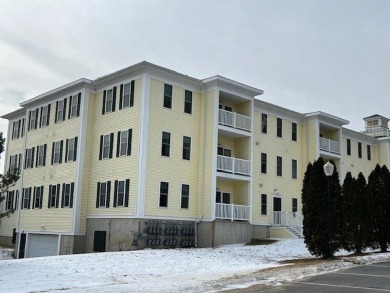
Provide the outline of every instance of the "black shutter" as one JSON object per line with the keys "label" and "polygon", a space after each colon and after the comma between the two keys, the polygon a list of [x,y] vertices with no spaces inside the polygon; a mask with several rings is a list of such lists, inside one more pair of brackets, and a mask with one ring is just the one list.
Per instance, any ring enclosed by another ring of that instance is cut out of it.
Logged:
{"label": "black shutter", "polygon": [[123,84],[121,84],[120,87],[120,93],[119,106],[119,110],[123,109],[122,108],[123,100]]}
{"label": "black shutter", "polygon": [[22,154],[21,153],[17,156],[19,157],[18,162],[18,171],[20,174],[22,167]]}
{"label": "black shutter", "polygon": [[113,99],[112,108],[112,112],[115,112],[116,98],[116,87],[117,89],[116,85],[114,88],[113,86]]}
{"label": "black shutter", "polygon": [[127,155],[130,156],[131,154],[132,137],[132,129],[129,129],[128,132],[128,144]]}
{"label": "black shutter", "polygon": [[99,156],[99,160],[102,160],[103,143],[103,135],[101,135],[100,138],[100,147]]}
{"label": "black shutter", "polygon": [[58,107],[59,101],[56,101],[56,105],[55,118],[55,123],[57,123],[57,119]]}
{"label": "black shutter", "polygon": [[99,204],[100,190],[100,182],[98,182],[97,185],[97,189],[96,204],[96,208],[99,208]]}
{"label": "black shutter", "polygon": [[36,117],[35,122],[34,129],[37,129],[38,118],[38,114],[39,108],[36,109],[36,113],[35,117],[36,115],[35,119]]}
{"label": "black shutter", "polygon": [[14,134],[15,126],[16,122],[13,122],[12,133],[12,137],[11,135],[12,139],[15,139]]}
{"label": "black shutter", "polygon": [[68,115],[68,119],[70,119],[71,112],[72,102],[72,96],[70,96],[69,99],[69,104]]}
{"label": "black shutter", "polygon": [[128,207],[129,197],[130,181],[130,179],[126,179],[125,199],[125,207]]}
{"label": "black shutter", "polygon": [[74,154],[73,158],[74,156],[74,161],[76,161],[77,157],[77,149],[78,137],[75,137],[74,148]]}
{"label": "black shutter", "polygon": [[38,164],[39,152],[40,146],[37,146],[37,151],[36,158],[35,167],[39,166],[36,164]]}
{"label": "black shutter", "polygon": [[33,168],[34,164],[34,160],[35,150],[35,146],[34,148],[33,146],[32,151],[31,166],[29,167]]}
{"label": "black shutter", "polygon": [[49,185],[48,201],[48,208],[52,207],[51,206],[51,199],[52,185]]}
{"label": "black shutter", "polygon": [[47,120],[47,126],[49,126],[50,118],[50,116],[51,104],[48,105]]}
{"label": "black shutter", "polygon": [[33,200],[32,209],[36,208],[35,207],[35,200],[36,196],[35,195],[36,191],[36,187],[34,187],[33,191],[34,189],[33,196]]}
{"label": "black shutter", "polygon": [[31,116],[31,111],[29,111],[28,125],[28,130],[30,130],[30,126]]}
{"label": "black shutter", "polygon": [[104,90],[103,93],[103,102],[102,111],[102,115],[106,114],[105,113],[106,98],[106,90]]}
{"label": "black shutter", "polygon": [[66,110],[67,102],[67,98],[64,99],[63,113],[62,116],[63,114],[62,121],[65,121],[66,115]]}
{"label": "black shutter", "polygon": [[62,163],[63,149],[63,140],[61,140],[60,145],[60,154],[58,155],[60,155],[59,159],[59,163]]}
{"label": "black shutter", "polygon": [[17,138],[21,137],[20,136],[22,121],[24,119],[19,119],[18,122],[17,121],[19,127],[18,128]]}
{"label": "black shutter", "polygon": [[114,137],[114,133],[111,133],[110,138],[110,150],[109,157],[111,160],[113,153],[113,145]]}
{"label": "black shutter", "polygon": [[74,190],[74,184],[72,181],[71,186],[71,188],[70,193],[71,191],[70,196],[70,208],[74,207],[73,206]]}
{"label": "black shutter", "polygon": [[47,144],[44,144],[44,153],[43,162],[43,166],[45,166],[46,160],[46,154],[47,148]]}
{"label": "black shutter", "polygon": [[81,93],[78,93],[78,97],[77,110],[77,118],[80,114],[80,109],[81,97]]}
{"label": "black shutter", "polygon": [[114,187],[114,198],[113,207],[116,207],[117,205],[117,192],[118,184],[118,180],[115,180]]}
{"label": "black shutter", "polygon": [[40,112],[40,119],[39,126],[42,127],[42,121],[43,107],[39,108],[41,109]]}
{"label": "black shutter", "polygon": [[120,146],[121,142],[120,144],[121,135],[121,131],[118,131],[117,140],[117,146],[116,157],[119,157],[120,153]]}
{"label": "black shutter", "polygon": [[40,193],[40,203],[39,208],[42,209],[43,195],[43,190],[44,186],[41,186]]}
{"label": "black shutter", "polygon": [[24,201],[24,194],[25,188],[22,188],[22,194],[21,201],[21,205],[20,209],[23,209]]}
{"label": "black shutter", "polygon": [[60,184],[57,184],[56,195],[56,206],[54,207],[58,208],[59,204],[59,200],[60,188]]}
{"label": "black shutter", "polygon": [[68,139],[66,139],[66,143],[65,158],[65,164],[68,160]]}
{"label": "black shutter", "polygon": [[52,145],[52,151],[51,160],[51,164],[52,166],[54,162],[54,158],[55,146],[55,142],[53,142]]}
{"label": "black shutter", "polygon": [[29,189],[29,194],[28,205],[28,209],[30,209],[31,203],[31,196],[32,192],[31,194],[32,188],[31,187],[27,188]]}
{"label": "black shutter", "polygon": [[14,209],[17,210],[18,209],[19,195],[19,190],[16,190],[15,204]]}
{"label": "black shutter", "polygon": [[63,183],[62,188],[61,204],[61,208],[65,207],[64,206],[64,202],[65,190],[65,183]]}
{"label": "black shutter", "polygon": [[107,194],[106,207],[109,208],[110,202],[110,195],[111,185],[111,181],[108,181],[107,184]]}
{"label": "black shutter", "polygon": [[135,80],[131,81],[130,98],[130,107],[133,107],[134,103],[134,91],[135,81],[133,81]]}
{"label": "black shutter", "polygon": [[27,166],[27,150],[26,148],[25,155],[25,162],[24,167],[26,170]]}
{"label": "black shutter", "polygon": [[25,136],[24,135],[25,122],[25,118],[24,118],[20,121],[22,121],[21,125],[22,123],[21,130],[21,137]]}

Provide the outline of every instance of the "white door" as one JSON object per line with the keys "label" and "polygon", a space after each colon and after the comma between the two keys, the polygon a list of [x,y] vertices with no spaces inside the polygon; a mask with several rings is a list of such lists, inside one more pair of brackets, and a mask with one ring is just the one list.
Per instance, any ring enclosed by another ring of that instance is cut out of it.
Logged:
{"label": "white door", "polygon": [[29,235],[28,248],[28,253],[27,257],[32,258],[30,257],[34,257],[53,256],[58,255],[58,243],[59,239],[58,235],[31,234]]}

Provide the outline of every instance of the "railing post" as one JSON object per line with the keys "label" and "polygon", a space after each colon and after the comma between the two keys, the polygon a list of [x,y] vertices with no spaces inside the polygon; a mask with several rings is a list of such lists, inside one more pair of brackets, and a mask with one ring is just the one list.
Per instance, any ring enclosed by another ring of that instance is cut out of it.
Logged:
{"label": "railing post", "polygon": [[231,207],[231,221],[235,220],[234,219],[234,205],[230,205]]}

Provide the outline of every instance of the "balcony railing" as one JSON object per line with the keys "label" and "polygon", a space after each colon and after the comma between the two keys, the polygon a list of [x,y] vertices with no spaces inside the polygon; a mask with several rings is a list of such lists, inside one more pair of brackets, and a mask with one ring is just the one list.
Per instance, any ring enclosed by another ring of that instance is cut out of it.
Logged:
{"label": "balcony railing", "polygon": [[250,161],[236,158],[218,155],[217,158],[217,170],[220,171],[235,174],[250,176]]}
{"label": "balcony railing", "polygon": [[340,143],[337,141],[335,141],[328,139],[320,137],[320,149],[326,151],[333,153],[340,154]]}
{"label": "balcony railing", "polygon": [[222,219],[234,221],[235,220],[249,220],[249,216],[250,212],[249,206],[239,205],[228,204],[216,203],[216,210],[215,217],[218,219]]}
{"label": "balcony railing", "polygon": [[288,227],[294,231],[301,236],[303,235],[303,220],[301,216],[297,213],[281,212],[282,211],[278,212],[272,212],[272,224],[275,226],[283,226]]}
{"label": "balcony railing", "polygon": [[247,131],[251,132],[251,118],[237,113],[219,109],[219,124]]}

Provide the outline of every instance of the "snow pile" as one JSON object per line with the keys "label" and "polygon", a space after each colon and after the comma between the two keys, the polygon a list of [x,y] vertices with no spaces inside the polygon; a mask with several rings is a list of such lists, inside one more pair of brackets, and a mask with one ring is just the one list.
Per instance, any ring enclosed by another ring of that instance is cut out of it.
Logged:
{"label": "snow pile", "polygon": [[[302,239],[290,239],[277,242],[271,245],[251,246],[229,246],[217,248],[197,249],[150,250],[92,254],[88,254],[0,261],[0,269],[1,273],[0,284],[1,291],[8,292],[28,292],[32,291],[61,292],[65,290],[73,292],[123,292],[198,292],[213,291],[228,287],[237,288],[263,282],[278,284],[286,280],[295,279],[310,274],[315,274],[334,269],[334,267],[324,267],[319,270],[316,266],[303,266],[297,269],[285,264],[278,263],[278,261],[301,258],[313,258],[306,249]],[[368,262],[374,260],[390,259],[390,255],[383,254],[359,257],[358,262]],[[345,262],[337,261],[339,267],[353,265],[352,261]]]}
{"label": "snow pile", "polygon": [[0,246],[0,260],[9,260],[13,259],[13,256],[12,255],[14,251],[14,249],[6,248]]}

